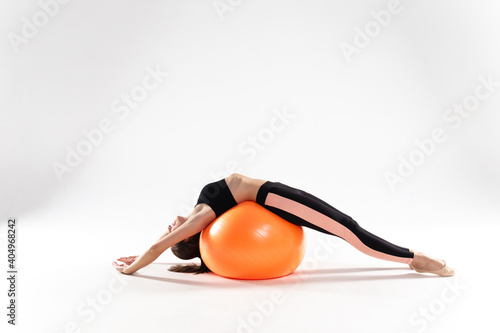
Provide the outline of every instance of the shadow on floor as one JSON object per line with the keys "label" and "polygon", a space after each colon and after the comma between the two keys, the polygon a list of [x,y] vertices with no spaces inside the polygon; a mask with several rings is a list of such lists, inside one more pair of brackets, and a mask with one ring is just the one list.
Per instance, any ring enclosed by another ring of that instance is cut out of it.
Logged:
{"label": "shadow on floor", "polygon": [[[281,286],[302,284],[301,285],[326,282],[337,283],[342,282],[365,281],[395,280],[439,278],[439,276],[433,275],[429,275],[417,273],[408,268],[384,267],[335,268],[321,269],[298,270],[287,276],[275,279],[257,280],[245,280],[224,278],[213,273],[207,273],[198,275],[169,272],[166,269],[172,265],[168,263],[152,264],[157,265],[165,266],[165,271],[154,275],[150,275],[138,272],[130,277],[159,281],[163,282],[204,287],[206,286],[222,288],[241,287],[242,285],[265,286]],[[388,274],[365,274],[368,272],[380,272],[385,270]],[[402,271],[408,271],[404,274],[395,274]]]}

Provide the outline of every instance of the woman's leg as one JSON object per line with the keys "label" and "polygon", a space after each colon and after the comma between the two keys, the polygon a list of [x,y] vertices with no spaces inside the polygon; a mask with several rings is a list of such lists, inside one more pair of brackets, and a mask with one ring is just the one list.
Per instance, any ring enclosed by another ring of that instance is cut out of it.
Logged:
{"label": "woman's leg", "polygon": [[257,196],[257,202],[269,210],[294,224],[307,227],[342,238],[348,242],[360,251],[366,254],[380,259],[407,264],[411,264],[414,259],[414,253],[408,249],[393,244],[361,228],[356,221],[349,216],[341,212],[322,200],[304,191],[293,188],[277,182],[266,182],[261,188]]}

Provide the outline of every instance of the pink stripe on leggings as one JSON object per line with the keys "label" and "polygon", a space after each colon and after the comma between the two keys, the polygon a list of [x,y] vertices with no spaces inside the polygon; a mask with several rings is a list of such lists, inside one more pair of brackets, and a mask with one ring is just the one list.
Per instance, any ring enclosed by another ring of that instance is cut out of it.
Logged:
{"label": "pink stripe on leggings", "polygon": [[333,219],[307,206],[295,201],[273,193],[268,193],[265,201],[265,205],[271,206],[288,212],[321,228],[341,237],[361,252],[379,259],[408,264],[412,262],[414,258],[409,258],[399,257],[376,251],[367,246],[349,229]]}

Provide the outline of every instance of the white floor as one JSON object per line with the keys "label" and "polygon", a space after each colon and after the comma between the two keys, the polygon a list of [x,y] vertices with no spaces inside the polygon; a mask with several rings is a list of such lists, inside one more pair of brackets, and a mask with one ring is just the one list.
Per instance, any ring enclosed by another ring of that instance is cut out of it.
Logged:
{"label": "white floor", "polygon": [[[63,227],[57,217],[46,212],[46,219],[39,215],[27,216],[20,220],[19,239],[18,325],[15,331],[9,326],[9,332],[192,332],[395,332],[459,332],[486,331],[495,325],[496,311],[492,302],[500,296],[498,288],[498,265],[490,265],[491,249],[500,228],[478,223],[466,228],[463,221],[454,230],[434,228],[435,234],[426,237],[424,232],[410,235],[403,230],[391,231],[391,238],[422,245],[426,251],[446,258],[459,272],[454,278],[442,278],[414,273],[403,265],[382,261],[363,255],[341,240],[307,230],[308,251],[301,266],[294,274],[280,279],[255,281],[230,280],[213,274],[190,275],[168,272],[166,267],[177,261],[168,250],[154,263],[131,276],[119,275],[109,265],[114,257],[138,253],[123,253],[114,246],[122,240],[130,240],[128,248],[137,248],[145,242],[147,232],[109,229],[104,225],[98,228],[93,222],[74,221],[73,227]],[[378,231],[381,237],[390,233],[383,225]],[[82,225],[79,230],[74,229],[75,224]]]}

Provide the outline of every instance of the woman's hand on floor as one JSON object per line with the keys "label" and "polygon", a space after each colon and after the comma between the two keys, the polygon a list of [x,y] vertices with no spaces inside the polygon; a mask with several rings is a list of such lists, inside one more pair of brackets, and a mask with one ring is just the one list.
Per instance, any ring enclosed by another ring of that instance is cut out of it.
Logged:
{"label": "woman's hand on floor", "polygon": [[130,265],[140,256],[130,256],[126,257],[121,257],[116,260],[119,261],[120,261],[128,265]]}
{"label": "woman's hand on floor", "polygon": [[119,262],[113,261],[112,266],[120,272],[126,274],[122,271],[125,271],[123,270],[129,266],[129,265],[126,264],[122,262]]}
{"label": "woman's hand on floor", "polygon": [[112,263],[113,267],[119,271],[120,272],[126,274],[126,273],[122,272],[138,258],[138,256],[130,256],[128,257],[121,257]]}

